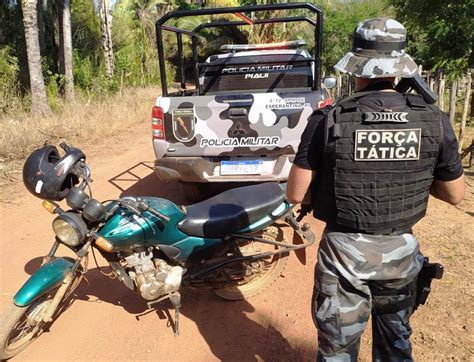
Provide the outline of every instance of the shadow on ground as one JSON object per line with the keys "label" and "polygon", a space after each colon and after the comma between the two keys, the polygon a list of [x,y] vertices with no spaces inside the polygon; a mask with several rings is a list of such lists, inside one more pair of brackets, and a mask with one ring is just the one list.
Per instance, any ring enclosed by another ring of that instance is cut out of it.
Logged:
{"label": "shadow on ground", "polygon": [[121,192],[120,197],[129,196],[148,196],[166,198],[178,204],[186,204],[186,200],[181,192],[179,183],[174,181],[166,182],[159,180],[153,169],[153,163],[145,161],[144,162],[140,162],[109,179],[108,182],[118,189]]}
{"label": "shadow on ground", "polygon": [[[179,182],[175,181],[171,181],[167,182],[159,180],[153,169],[153,162],[147,161],[143,161],[126,169],[107,181],[121,192],[120,197],[129,196],[148,196],[165,198],[170,200],[179,205],[187,205],[191,203],[189,200],[186,200]],[[214,196],[231,188],[240,187],[248,185],[255,184],[255,182],[234,182],[232,183],[208,183],[202,185],[202,190],[205,194],[202,200]]]}
{"label": "shadow on ground", "polygon": [[[207,343],[214,356],[220,360],[242,361],[305,360],[313,360],[316,352],[312,346],[292,346],[272,324],[264,325],[248,318],[246,314],[254,311],[254,307],[247,301],[230,302],[221,299],[209,289],[191,289],[185,289],[182,295],[182,303],[181,314],[195,322],[201,334]],[[138,293],[129,290],[117,280],[110,280],[101,274],[98,268],[93,268],[86,273],[87,283],[82,282],[73,294],[62,313],[67,313],[67,308],[74,308],[74,302],[78,300],[85,301],[90,303],[103,302],[122,307],[125,312],[134,314],[137,320],[150,313],[157,313],[156,326],[162,333],[172,334],[174,310],[168,300],[155,305],[153,309],[148,309],[146,302]],[[36,258],[24,265],[29,274],[38,263],[40,258]],[[176,340],[177,347],[182,343],[186,343],[186,339],[179,336]],[[181,334],[185,335],[186,324],[181,321]]]}

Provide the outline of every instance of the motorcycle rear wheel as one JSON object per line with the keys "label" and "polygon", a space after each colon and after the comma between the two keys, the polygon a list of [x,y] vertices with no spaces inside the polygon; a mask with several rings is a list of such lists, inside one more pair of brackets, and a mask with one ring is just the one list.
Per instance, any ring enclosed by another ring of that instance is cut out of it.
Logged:
{"label": "motorcycle rear wheel", "polygon": [[[257,262],[246,262],[242,264],[246,267],[244,279],[232,281],[222,288],[214,290],[216,294],[223,299],[233,301],[246,299],[258,294],[267,288],[280,276],[284,269],[288,259],[289,253],[282,253],[259,259]],[[250,255],[259,252],[263,252],[272,251],[279,248],[271,245],[250,240],[239,247],[239,250],[242,255]],[[272,226],[264,230],[260,237],[269,240],[284,242],[282,229],[276,226]]]}
{"label": "motorcycle rear wheel", "polygon": [[41,320],[42,315],[49,305],[54,297],[58,288],[53,289],[51,292],[45,294],[29,305],[22,307],[17,306],[13,302],[0,317],[0,360],[6,360],[13,357],[22,351],[41,335],[54,321],[64,309],[67,305],[65,303],[66,299],[70,296],[77,287],[82,279],[82,274],[75,277],[53,316],[53,322],[45,322]]}

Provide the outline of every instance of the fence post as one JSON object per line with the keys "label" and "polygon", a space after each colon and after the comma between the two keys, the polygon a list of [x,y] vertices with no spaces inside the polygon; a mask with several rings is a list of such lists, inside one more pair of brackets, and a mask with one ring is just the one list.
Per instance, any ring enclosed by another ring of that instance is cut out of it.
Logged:
{"label": "fence post", "polygon": [[338,72],[336,76],[337,82],[335,93],[335,98],[336,98],[340,97],[341,93],[342,85],[342,77],[340,73]]}
{"label": "fence post", "polygon": [[[472,79],[470,70],[469,72],[468,70],[467,77],[466,92],[464,100],[463,110],[459,135],[459,150],[457,151],[461,152],[462,150],[463,141],[465,133],[465,129],[468,111],[471,95]],[[471,157],[473,151],[471,149]]]}
{"label": "fence post", "polygon": [[429,86],[432,92],[433,90],[434,92],[435,80],[435,76],[430,71],[429,76]]}
{"label": "fence post", "polygon": [[449,120],[454,130],[455,117],[456,109],[456,101],[457,87],[457,83],[458,83],[456,79],[453,79],[451,83],[450,93],[449,112]]}
{"label": "fence post", "polygon": [[444,96],[445,82],[444,73],[442,72],[441,71],[439,76],[438,95],[438,108],[442,111],[444,111]]}

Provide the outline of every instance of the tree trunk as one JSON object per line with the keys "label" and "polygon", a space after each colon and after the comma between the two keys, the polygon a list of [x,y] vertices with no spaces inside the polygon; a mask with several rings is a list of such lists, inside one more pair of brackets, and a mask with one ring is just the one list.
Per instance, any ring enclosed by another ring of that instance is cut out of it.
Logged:
{"label": "tree trunk", "polygon": [[42,70],[38,32],[37,9],[37,0],[22,0],[21,2],[23,14],[23,20],[27,52],[29,74],[31,94],[31,112],[35,114],[46,115],[50,114],[51,110],[48,103]]}
{"label": "tree trunk", "polygon": [[72,41],[71,18],[71,13],[70,0],[64,0],[63,3],[62,20],[64,59],[64,65],[65,87],[64,86],[66,100],[70,101],[74,99],[74,90],[73,67]]}
{"label": "tree trunk", "polygon": [[449,115],[449,120],[454,130],[455,117],[456,107],[457,81],[458,80],[452,80],[450,91]]}
{"label": "tree trunk", "polygon": [[[473,119],[474,117],[474,97],[471,97],[471,110],[470,114]],[[472,79],[474,76],[474,72],[472,69],[471,72],[471,87],[472,85]]]}
{"label": "tree trunk", "polygon": [[114,73],[114,58],[112,38],[112,9],[109,0],[100,0],[99,5],[99,10],[101,26],[102,45],[105,63],[106,75],[108,78],[112,78]]}
{"label": "tree trunk", "polygon": [[54,42],[57,59],[56,58],[58,72],[61,74],[65,74],[64,63],[64,47],[62,26],[63,20],[62,21],[63,4],[62,0],[53,0],[53,22]]}
{"label": "tree trunk", "polygon": [[45,54],[45,32],[44,15],[45,11],[44,6],[44,0],[38,0],[36,5],[37,7],[38,30],[39,43],[40,47],[40,53],[43,57]]}
{"label": "tree trunk", "polygon": [[466,92],[464,100],[463,110],[459,135],[459,152],[463,151],[462,150],[463,141],[465,133],[465,129],[468,111],[471,95],[472,79],[471,74],[469,71],[466,78],[467,82],[466,87]]}
{"label": "tree trunk", "polygon": [[441,111],[444,111],[444,95],[445,83],[444,74],[442,73],[440,73],[439,83],[438,90],[438,106]]}

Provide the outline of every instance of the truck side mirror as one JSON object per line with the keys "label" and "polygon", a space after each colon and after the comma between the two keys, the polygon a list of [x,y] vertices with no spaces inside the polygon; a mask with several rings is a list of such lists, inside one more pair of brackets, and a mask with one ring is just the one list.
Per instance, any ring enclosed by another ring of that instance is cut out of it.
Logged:
{"label": "truck side mirror", "polygon": [[323,84],[327,89],[331,89],[336,87],[337,83],[337,79],[334,77],[325,77],[323,80]]}

